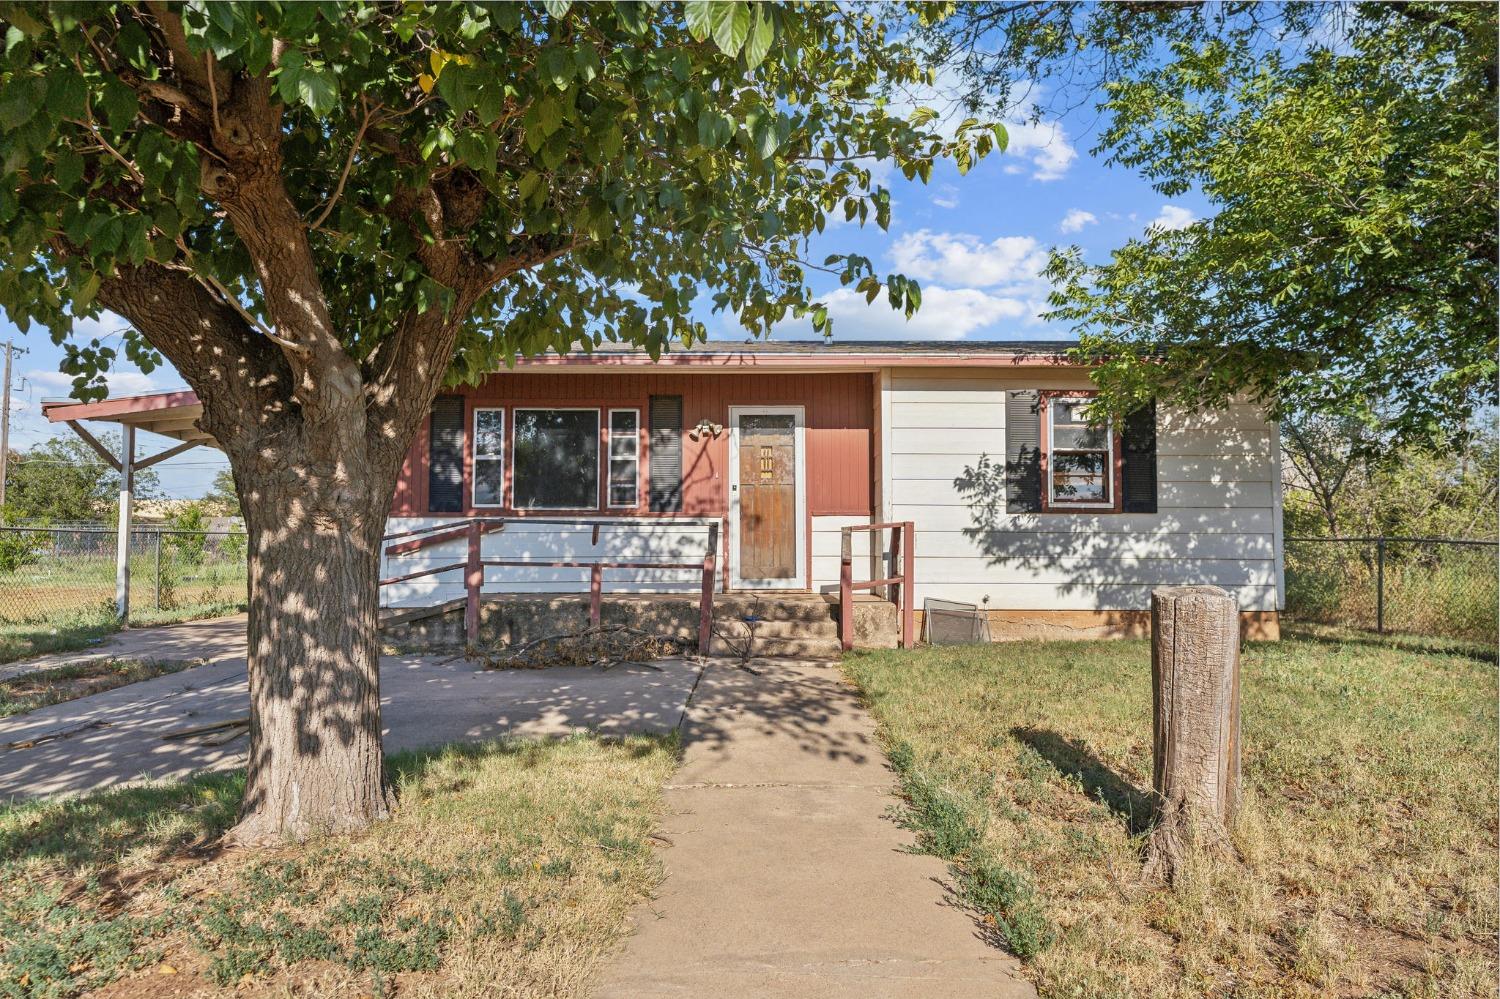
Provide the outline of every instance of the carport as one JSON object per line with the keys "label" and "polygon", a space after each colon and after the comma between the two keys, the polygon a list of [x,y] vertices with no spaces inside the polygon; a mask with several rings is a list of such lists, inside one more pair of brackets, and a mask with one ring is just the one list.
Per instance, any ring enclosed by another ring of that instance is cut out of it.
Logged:
{"label": "carport", "polygon": [[[135,473],[200,445],[217,447],[212,437],[197,427],[203,408],[193,391],[177,391],[112,398],[96,402],[43,401],[42,412],[51,423],[65,423],[109,465],[121,474],[118,522],[116,591],[117,612],[122,621],[128,620],[130,593],[129,543],[132,526]],[[137,430],[158,434],[182,442],[150,456],[139,459],[135,454]],[[84,421],[118,424],[121,430],[121,447],[118,455],[112,453],[83,425]]]}

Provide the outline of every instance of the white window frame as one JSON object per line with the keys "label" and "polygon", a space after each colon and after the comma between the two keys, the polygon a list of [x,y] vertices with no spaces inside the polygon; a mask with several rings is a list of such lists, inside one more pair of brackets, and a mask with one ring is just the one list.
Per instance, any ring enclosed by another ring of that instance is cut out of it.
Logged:
{"label": "white window frame", "polygon": [[[641,409],[634,407],[611,408],[607,412],[604,464],[605,475],[602,485],[608,508],[615,509],[634,509],[640,506],[641,490]],[[635,470],[633,499],[628,503],[614,503],[612,492],[612,467],[616,459],[613,452],[614,428],[613,418],[616,413],[631,413],[634,420],[634,432],[631,438],[634,446],[634,453],[628,460],[634,464]]]}
{"label": "white window frame", "polygon": [[[1112,418],[1104,424],[1105,448],[1059,448],[1054,445],[1054,416],[1056,403],[1088,404],[1094,402],[1094,396],[1083,394],[1075,395],[1057,394],[1047,396],[1046,415],[1047,464],[1046,485],[1048,509],[1063,510],[1113,510],[1116,504],[1115,489],[1115,437]],[[1105,498],[1101,500],[1054,500],[1054,476],[1053,455],[1060,453],[1094,453],[1102,450],[1106,453],[1105,478]]]}
{"label": "white window frame", "polygon": [[[472,507],[499,508],[504,506],[505,494],[505,471],[509,445],[507,435],[508,425],[504,407],[475,407],[472,412],[471,429],[471,503]],[[499,455],[481,457],[478,451],[479,434],[478,429],[480,413],[500,413],[500,436],[501,442]],[[495,502],[480,502],[477,492],[479,480],[478,468],[481,460],[488,461],[498,461],[502,470],[500,495]]]}
{"label": "white window frame", "polygon": [[[600,510],[600,489],[605,488],[601,466],[606,457],[605,452],[606,435],[600,423],[601,411],[600,407],[555,406],[530,405],[513,407],[510,432],[511,472],[511,499],[514,510],[558,511],[589,510]],[[523,508],[517,505],[517,492],[518,470],[515,464],[516,449],[514,445],[515,426],[519,423],[518,413],[529,412],[592,412],[595,416],[595,432],[598,445],[598,460],[595,467],[596,491],[593,505],[585,507],[569,506],[532,506]]]}

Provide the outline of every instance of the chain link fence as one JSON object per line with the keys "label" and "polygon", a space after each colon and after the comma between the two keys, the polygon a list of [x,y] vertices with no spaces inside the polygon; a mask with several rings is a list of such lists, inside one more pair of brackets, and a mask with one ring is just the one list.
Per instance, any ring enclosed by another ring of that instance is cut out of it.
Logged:
{"label": "chain link fence", "polygon": [[[100,526],[65,527],[0,527],[0,625],[58,626],[93,619],[110,620],[116,616],[117,530]],[[147,624],[236,610],[245,603],[247,579],[245,534],[234,531],[192,531],[144,527],[131,531],[128,549],[131,578],[130,624]]]}
{"label": "chain link fence", "polygon": [[1285,565],[1287,616],[1292,620],[1375,631],[1489,642],[1500,641],[1500,585],[1497,581],[1497,541],[1443,538],[1366,537],[1362,538],[1287,538],[1285,548]]}

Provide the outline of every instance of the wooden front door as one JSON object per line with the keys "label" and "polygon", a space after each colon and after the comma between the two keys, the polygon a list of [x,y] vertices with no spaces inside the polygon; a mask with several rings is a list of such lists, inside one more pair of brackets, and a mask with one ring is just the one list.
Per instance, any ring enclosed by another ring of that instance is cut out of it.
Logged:
{"label": "wooden front door", "polygon": [[737,571],[735,583],[749,587],[795,587],[801,585],[801,509],[798,475],[798,416],[793,411],[771,412],[735,412],[735,477],[731,484],[736,532]]}

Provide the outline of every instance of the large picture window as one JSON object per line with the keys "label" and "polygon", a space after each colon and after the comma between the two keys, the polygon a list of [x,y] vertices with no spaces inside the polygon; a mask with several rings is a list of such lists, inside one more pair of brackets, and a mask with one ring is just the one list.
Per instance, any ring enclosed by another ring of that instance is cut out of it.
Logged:
{"label": "large picture window", "polygon": [[474,410],[473,461],[473,506],[501,506],[503,502],[504,470],[504,409],[483,408]]}
{"label": "large picture window", "polygon": [[609,507],[633,508],[639,504],[640,463],[639,458],[639,411],[634,409],[610,410],[609,465]]}
{"label": "large picture window", "polygon": [[1090,397],[1058,395],[1046,399],[1046,494],[1049,508],[1090,508],[1111,509],[1115,506],[1114,483],[1114,435],[1111,425],[1090,426],[1087,411],[1091,401]]}
{"label": "large picture window", "polygon": [[513,506],[518,509],[593,509],[599,507],[600,444],[599,411],[595,409],[517,409],[513,412]]}

